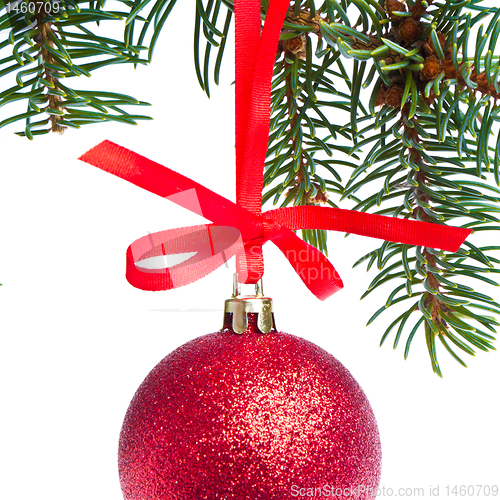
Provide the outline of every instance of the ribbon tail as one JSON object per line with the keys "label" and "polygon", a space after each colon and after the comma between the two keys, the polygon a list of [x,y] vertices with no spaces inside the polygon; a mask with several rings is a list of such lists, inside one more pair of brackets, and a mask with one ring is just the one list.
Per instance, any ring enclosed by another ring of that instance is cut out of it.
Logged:
{"label": "ribbon tail", "polygon": [[343,209],[313,206],[298,206],[271,210],[264,214],[291,229],[313,229],[332,230],[366,236],[404,244],[422,246],[456,252],[473,230],[433,223],[390,217]]}
{"label": "ribbon tail", "polygon": [[325,300],[343,287],[342,281],[338,273],[328,259],[319,250],[300,239],[294,232],[284,227],[270,239],[281,251],[285,256],[308,289],[320,300]]}
{"label": "ribbon tail", "polygon": [[254,215],[240,206],[187,177],[145,157],[112,142],[106,140],[99,144],[82,155],[79,159],[129,182],[152,193],[167,199],[202,216],[218,225],[236,227],[240,229],[242,233],[251,235],[259,229],[260,218]]}

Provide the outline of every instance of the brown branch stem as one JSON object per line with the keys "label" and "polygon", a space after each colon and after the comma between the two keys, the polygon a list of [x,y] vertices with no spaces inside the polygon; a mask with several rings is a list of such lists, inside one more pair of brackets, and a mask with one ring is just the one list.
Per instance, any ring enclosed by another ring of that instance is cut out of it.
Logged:
{"label": "brown branch stem", "polygon": [[[46,46],[52,48],[54,45],[50,35],[57,36],[52,28],[53,24],[50,22],[45,22],[45,18],[51,15],[45,11],[45,2],[42,0],[36,0],[35,5],[35,17],[37,26],[39,33],[35,38],[40,48],[39,54],[44,63],[52,64],[56,64],[56,62]],[[47,95],[48,101],[48,108],[60,111],[63,109],[60,104],[61,98],[56,95]],[[58,124],[56,115],[50,115],[51,129],[54,132],[63,133],[65,127]],[[43,75],[44,79],[55,87],[57,87],[58,80],[52,76],[49,69],[45,67]]]}

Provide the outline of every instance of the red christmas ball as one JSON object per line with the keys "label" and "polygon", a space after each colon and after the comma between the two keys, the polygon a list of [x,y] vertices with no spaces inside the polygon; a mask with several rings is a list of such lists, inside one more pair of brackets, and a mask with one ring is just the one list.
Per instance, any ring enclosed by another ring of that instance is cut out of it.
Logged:
{"label": "red christmas ball", "polygon": [[374,499],[376,495],[381,471],[381,446],[375,418],[365,394],[346,368],[334,357],[309,341],[274,330],[267,334],[259,333],[256,314],[248,314],[249,324],[244,334],[238,335],[231,329],[230,314],[226,314],[224,330],[190,341],[169,354],[151,371],[137,391],[128,409],[121,432],[119,447],[119,469],[121,485],[125,500],[280,500],[306,497]]}

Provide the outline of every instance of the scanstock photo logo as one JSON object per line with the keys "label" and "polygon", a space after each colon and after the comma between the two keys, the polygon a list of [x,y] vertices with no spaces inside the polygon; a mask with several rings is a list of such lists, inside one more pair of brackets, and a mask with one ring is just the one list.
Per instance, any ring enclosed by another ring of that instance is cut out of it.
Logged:
{"label": "scanstock photo logo", "polygon": [[499,486],[487,484],[453,485],[429,485],[425,487],[403,487],[393,488],[380,485],[376,490],[369,486],[363,485],[358,485],[357,487],[341,488],[328,484],[321,486],[302,487],[297,485],[292,485],[290,493],[291,497],[296,498],[326,498],[331,500],[335,499],[360,498],[367,494],[375,495],[376,497],[387,498],[393,497],[436,498],[494,498],[499,496]]}

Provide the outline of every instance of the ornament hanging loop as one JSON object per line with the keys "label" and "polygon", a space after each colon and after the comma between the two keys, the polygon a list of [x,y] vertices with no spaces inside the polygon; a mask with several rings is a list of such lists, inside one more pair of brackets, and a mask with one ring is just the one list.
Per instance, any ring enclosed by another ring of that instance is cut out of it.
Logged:
{"label": "ornament hanging loop", "polygon": [[[241,284],[238,278],[238,273],[233,273],[233,289],[232,298],[236,298],[241,297]],[[255,298],[264,298],[263,291],[263,283],[261,277],[255,284]]]}
{"label": "ornament hanging loop", "polygon": [[231,298],[225,301],[224,314],[232,314],[232,330],[238,334],[243,334],[248,328],[248,314],[257,314],[257,327],[261,333],[270,333],[274,326],[273,307],[272,299],[264,296],[263,289],[262,278],[255,285],[255,295],[241,295],[241,284],[238,279],[238,274],[234,272],[233,279],[233,290]]}

